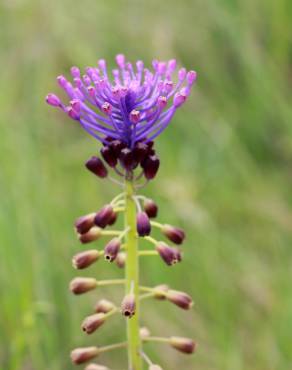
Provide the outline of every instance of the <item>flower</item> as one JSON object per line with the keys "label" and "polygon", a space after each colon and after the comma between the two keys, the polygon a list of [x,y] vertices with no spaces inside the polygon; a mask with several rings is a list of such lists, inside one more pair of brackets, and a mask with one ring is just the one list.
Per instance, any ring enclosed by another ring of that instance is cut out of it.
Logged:
{"label": "flower", "polygon": [[105,59],[99,59],[97,67],[87,67],[83,76],[78,67],[72,67],[71,72],[73,83],[69,82],[62,74],[57,79],[59,85],[69,97],[69,105],[65,104],[54,94],[48,94],[46,98],[47,103],[61,109],[72,119],[78,121],[87,132],[107,146],[112,140],[117,140],[132,150],[137,142],[149,142],[161,134],[169,124],[176,111],[186,100],[190,93],[191,87],[196,80],[197,74],[193,71],[187,72],[185,68],[181,68],[175,77],[176,60],[163,61],[153,60],[152,65],[153,69],[144,68],[144,63],[138,60],[135,66],[126,60],[124,55],[120,54],[116,56],[117,68],[112,70],[112,74],[108,73]]}

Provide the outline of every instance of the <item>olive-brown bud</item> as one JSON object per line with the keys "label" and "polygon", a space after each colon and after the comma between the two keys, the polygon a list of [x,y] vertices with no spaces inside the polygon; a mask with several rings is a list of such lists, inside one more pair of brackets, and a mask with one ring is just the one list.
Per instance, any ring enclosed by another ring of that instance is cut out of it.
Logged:
{"label": "olive-brown bud", "polygon": [[105,205],[100,211],[96,213],[94,221],[95,225],[101,228],[105,228],[112,219],[114,211],[112,206],[110,205]]}
{"label": "olive-brown bud", "polygon": [[112,262],[116,259],[117,256],[121,246],[121,243],[119,238],[113,238],[113,239],[109,241],[104,250],[104,257],[107,261]]}
{"label": "olive-brown bud", "polygon": [[97,287],[97,283],[96,279],[92,278],[80,277],[75,277],[70,283],[69,289],[75,294],[77,295],[85,293],[96,288]]}
{"label": "olive-brown bud", "polygon": [[85,318],[81,326],[83,331],[84,331],[88,334],[90,334],[97,330],[105,321],[105,314],[100,312],[101,313],[96,313]]}
{"label": "olive-brown bud", "polygon": [[157,216],[158,212],[158,207],[156,203],[151,199],[148,199],[148,198],[144,200],[144,210],[150,219],[151,218],[155,218]]}
{"label": "olive-brown bud", "polygon": [[166,264],[170,266],[176,264],[176,263],[181,261],[181,252],[176,248],[170,247],[163,242],[159,242],[156,246],[156,249],[159,254]]}
{"label": "olive-brown bud", "polygon": [[101,159],[97,157],[93,156],[85,163],[86,168],[97,176],[101,178],[103,178],[107,177],[108,172],[107,169]]}
{"label": "olive-brown bud", "polygon": [[166,299],[166,295],[169,289],[168,285],[164,284],[162,284],[155,287],[154,288],[154,298],[161,300],[165,300]]}
{"label": "olive-brown bud", "polygon": [[98,313],[107,313],[111,311],[115,308],[115,306],[112,302],[105,299],[102,299],[98,301],[95,306],[95,312]]}
{"label": "olive-brown bud", "polygon": [[175,244],[180,244],[184,241],[185,237],[185,232],[181,229],[168,224],[166,224],[162,226],[161,230],[164,235]]}
{"label": "olive-brown bud", "polygon": [[102,230],[98,227],[92,227],[88,232],[79,235],[79,239],[82,244],[86,244],[96,240],[100,238]]}
{"label": "olive-brown bud", "polygon": [[171,337],[170,340],[170,345],[174,348],[181,352],[188,354],[192,354],[194,352],[196,348],[196,344],[192,339],[180,337]]}
{"label": "olive-brown bud", "polygon": [[99,354],[99,350],[97,347],[91,346],[93,347],[87,347],[74,349],[71,353],[71,359],[74,364],[82,364],[92,359],[98,355]]}
{"label": "olive-brown bud", "polygon": [[179,307],[183,309],[188,310],[193,306],[193,301],[191,297],[186,293],[178,291],[173,290],[169,290],[166,295],[167,300],[168,300],[173,303]]}
{"label": "olive-brown bud", "polygon": [[123,315],[129,318],[131,318],[135,313],[136,306],[135,302],[135,298],[134,294],[130,293],[131,294],[127,294],[124,298],[121,305],[121,311]]}
{"label": "olive-brown bud", "polygon": [[84,251],[77,254],[73,257],[72,262],[73,267],[77,269],[83,269],[88,267],[96,261],[97,261],[100,255],[99,251],[92,249],[93,250]]}
{"label": "olive-brown bud", "polygon": [[116,263],[119,268],[124,268],[126,261],[126,253],[124,252],[119,252],[115,260]]}
{"label": "olive-brown bud", "polygon": [[150,221],[147,214],[144,212],[138,212],[137,217],[137,231],[139,236],[146,236],[150,234],[151,230],[151,226]]}
{"label": "olive-brown bud", "polygon": [[75,227],[76,231],[80,234],[83,234],[89,231],[94,225],[94,220],[96,213],[92,213],[87,215],[79,217],[75,222]]}

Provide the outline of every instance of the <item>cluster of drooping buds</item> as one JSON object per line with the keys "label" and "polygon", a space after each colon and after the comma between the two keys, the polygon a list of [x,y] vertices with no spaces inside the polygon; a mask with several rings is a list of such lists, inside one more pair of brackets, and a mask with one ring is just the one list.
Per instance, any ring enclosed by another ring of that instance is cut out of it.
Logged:
{"label": "cluster of drooping buds", "polygon": [[[80,243],[86,244],[98,241],[103,238],[109,238],[102,249],[93,248],[79,252],[72,259],[73,268],[81,270],[91,266],[103,257],[105,260],[129,271],[132,263],[136,272],[138,256],[159,256],[166,265],[172,266],[182,260],[182,252],[180,247],[186,237],[184,231],[177,227],[155,221],[159,208],[153,200],[136,194],[137,190],[155,177],[161,163],[155,151],[153,141],[169,124],[176,111],[185,102],[196,79],[196,72],[181,68],[175,77],[176,60],[165,62],[153,61],[153,72],[145,68],[142,61],[137,61],[136,68],[125,60],[124,56],[120,54],[115,58],[119,69],[114,69],[110,78],[104,59],[99,60],[98,67],[88,67],[83,77],[77,67],[71,67],[73,85],[63,76],[58,77],[58,83],[70,98],[70,105],[65,105],[55,94],[50,94],[45,98],[48,104],[62,109],[69,117],[78,122],[91,135],[102,143],[99,157],[93,156],[84,164],[88,170],[100,178],[107,178],[123,187],[124,191],[99,210],[78,218],[75,223],[75,229]],[[172,289],[163,284],[152,288],[140,286],[138,273],[131,279],[126,272],[124,279],[100,280],[90,277],[75,277],[70,284],[70,289],[76,296],[91,291],[101,286],[119,284],[126,287],[126,295],[118,305],[104,299],[99,300],[88,317],[84,319],[81,325],[82,330],[88,334],[94,333],[113,315],[119,313],[136,324],[128,333],[128,341],[99,347],[94,346],[74,349],[71,354],[72,361],[76,364],[83,364],[89,362],[105,352],[128,346],[130,370],[140,370],[141,366],[133,361],[144,359],[150,370],[162,370],[160,366],[152,362],[142,349],[141,343],[153,341],[166,343],[180,352],[189,354],[194,352],[196,346],[193,340],[181,337],[166,338],[151,336],[149,330],[141,327],[139,338],[139,317],[138,302],[148,298],[168,301],[185,310],[191,309],[193,302],[191,297],[186,293]],[[139,250],[137,246],[138,237],[144,239],[152,246],[148,250]],[[113,228],[120,213],[124,214],[125,225],[123,229]],[[155,227],[169,242],[154,239],[151,233]],[[90,362],[85,370],[105,370],[109,368]],[[109,173],[110,170],[120,178],[113,178]]]}

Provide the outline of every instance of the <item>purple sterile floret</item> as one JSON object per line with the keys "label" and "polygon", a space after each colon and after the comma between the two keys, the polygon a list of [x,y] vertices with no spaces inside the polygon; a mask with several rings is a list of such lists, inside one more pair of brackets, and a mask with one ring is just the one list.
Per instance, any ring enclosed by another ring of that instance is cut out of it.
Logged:
{"label": "purple sterile floret", "polygon": [[107,70],[106,60],[102,59],[98,60],[98,66],[85,68],[85,72],[83,76],[78,67],[72,67],[71,72],[73,83],[69,82],[64,76],[58,76],[57,80],[59,85],[69,97],[69,105],[64,104],[55,94],[49,94],[46,98],[47,103],[53,106],[61,108],[69,117],[76,121],[91,135],[104,144],[108,144],[110,139],[119,140],[132,150],[137,142],[147,142],[156,138],[169,124],[176,111],[186,100],[197,77],[196,71],[188,71],[184,68],[180,68],[175,79],[176,60],[172,59],[167,62],[152,60],[153,71],[145,68],[143,61],[137,61],[135,65],[126,61],[125,55],[119,54],[116,57],[117,68],[113,70],[111,76]]}

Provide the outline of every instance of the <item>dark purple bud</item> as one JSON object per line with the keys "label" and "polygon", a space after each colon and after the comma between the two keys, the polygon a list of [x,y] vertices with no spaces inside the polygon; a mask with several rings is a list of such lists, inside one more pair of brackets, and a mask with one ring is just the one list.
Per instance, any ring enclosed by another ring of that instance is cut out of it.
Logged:
{"label": "dark purple bud", "polygon": [[180,337],[171,337],[170,340],[170,345],[177,350],[186,354],[192,354],[196,349],[196,344],[192,339]]}
{"label": "dark purple bud", "polygon": [[147,157],[145,161],[143,162],[144,176],[149,180],[153,179],[156,175],[158,171],[160,163],[160,161],[157,156],[153,155],[148,157]]}
{"label": "dark purple bud", "polygon": [[92,359],[98,355],[99,353],[99,349],[96,347],[95,347],[91,346],[93,347],[78,348],[72,351],[70,356],[73,363],[79,365],[77,364],[82,364]]}
{"label": "dark purple bud", "polygon": [[123,142],[119,140],[114,140],[110,143],[110,147],[116,156],[117,157],[119,157],[122,149],[124,149],[126,146],[127,145]]}
{"label": "dark purple bud", "polygon": [[78,233],[83,234],[89,231],[94,225],[94,220],[96,213],[92,213],[87,215],[79,217],[75,222],[75,228]]}
{"label": "dark purple bud", "polygon": [[98,301],[95,306],[95,312],[98,313],[107,313],[115,309],[115,305],[112,302],[105,299],[102,299]]}
{"label": "dark purple bud", "polygon": [[110,219],[108,222],[108,225],[111,226],[114,224],[115,224],[116,221],[118,216],[118,213],[114,212],[113,211]]}
{"label": "dark purple bud", "polygon": [[95,225],[100,226],[98,227],[104,228],[108,225],[109,221],[111,221],[113,216],[111,215],[114,213],[113,208],[111,205],[105,205],[98,213],[97,211],[94,221]]}
{"label": "dark purple bud", "polygon": [[111,239],[109,242],[105,247],[104,252],[104,257],[107,261],[112,262],[116,259],[117,256],[120,249],[121,245],[120,239],[116,238]]}
{"label": "dark purple bud", "polygon": [[92,227],[89,231],[83,234],[80,234],[79,237],[80,242],[84,244],[89,243],[98,239],[101,235],[101,229],[98,227]]}
{"label": "dark purple bud", "polygon": [[181,229],[168,224],[165,224],[161,229],[162,233],[170,240],[174,243],[177,244],[182,244],[185,238],[185,232]]}
{"label": "dark purple bud", "polygon": [[137,162],[138,163],[134,157],[133,154],[132,150],[128,148],[125,148],[121,150],[119,158],[120,158],[121,165],[128,171],[130,171],[137,166]]}
{"label": "dark purple bud", "polygon": [[137,229],[138,235],[143,237],[149,235],[151,231],[151,226],[150,221],[146,212],[138,212],[137,217]]}
{"label": "dark purple bud", "polygon": [[172,290],[168,290],[166,296],[167,300],[168,300],[173,303],[179,307],[183,309],[188,310],[193,306],[193,301],[191,297],[186,293],[178,291]]}
{"label": "dark purple bud", "polygon": [[151,199],[148,198],[144,200],[144,210],[150,219],[151,218],[155,218],[157,215],[158,211],[158,207],[156,203]]}
{"label": "dark purple bud", "polygon": [[100,151],[101,154],[103,158],[110,167],[115,167],[117,164],[117,158],[114,152],[111,148],[110,146],[104,146]]}
{"label": "dark purple bud", "polygon": [[83,269],[88,267],[96,261],[97,261],[100,255],[100,253],[96,250],[93,249],[93,250],[84,251],[77,254],[73,257],[72,262],[73,267],[77,269]]}
{"label": "dark purple bud", "polygon": [[138,163],[140,163],[144,160],[148,153],[148,148],[147,144],[140,142],[138,142],[135,146],[133,150],[133,155],[135,159]]}
{"label": "dark purple bud", "polygon": [[175,248],[171,247],[170,247],[163,242],[159,242],[156,246],[156,249],[159,254],[166,264],[171,266],[172,265],[176,264],[176,263],[181,261],[181,254],[179,250]]}
{"label": "dark purple bud", "polygon": [[86,168],[97,176],[101,178],[103,178],[107,177],[108,172],[104,164],[100,158],[93,156],[85,163]]}
{"label": "dark purple bud", "polygon": [[105,314],[103,313],[96,313],[85,318],[81,326],[82,330],[89,334],[93,333],[97,329],[105,322]]}
{"label": "dark purple bud", "polygon": [[74,293],[76,295],[82,294],[94,289],[97,287],[97,283],[96,279],[92,278],[80,277],[75,277],[70,283],[69,288],[73,294]]}
{"label": "dark purple bud", "polygon": [[129,318],[131,318],[135,313],[136,306],[135,302],[135,298],[134,294],[130,293],[131,294],[127,294],[124,298],[121,305],[121,311],[123,315]]}

